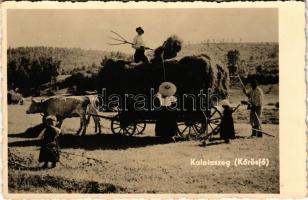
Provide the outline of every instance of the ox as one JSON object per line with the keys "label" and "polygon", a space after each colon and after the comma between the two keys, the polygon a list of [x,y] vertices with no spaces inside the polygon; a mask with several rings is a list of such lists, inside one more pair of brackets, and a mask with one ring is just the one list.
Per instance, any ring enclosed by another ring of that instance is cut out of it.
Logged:
{"label": "ox", "polygon": [[[43,113],[43,122],[45,117],[49,115],[53,115],[57,117],[58,122],[57,127],[60,128],[65,118],[80,117],[80,126],[77,132],[77,136],[82,130],[82,135],[86,134],[86,129],[88,124],[90,120],[91,115],[89,115],[88,119],[85,117],[89,114],[97,115],[96,109],[92,105],[90,97],[84,96],[54,96],[56,97],[51,97],[47,99],[39,101],[32,98],[32,102],[29,108],[26,112],[28,114]],[[95,125],[95,132],[99,131],[100,134],[101,132],[100,120],[98,116],[93,116],[94,121]]]}

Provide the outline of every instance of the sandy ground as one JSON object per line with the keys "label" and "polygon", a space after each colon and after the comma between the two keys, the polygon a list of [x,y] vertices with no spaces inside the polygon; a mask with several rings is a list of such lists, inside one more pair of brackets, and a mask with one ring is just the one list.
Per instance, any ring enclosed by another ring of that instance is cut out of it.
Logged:
{"label": "sandy ground", "polygon": [[[99,135],[94,134],[94,125],[92,119],[89,126],[87,135],[83,137],[74,135],[80,120],[76,118],[65,120],[62,129],[64,134],[59,140],[62,151],[60,164],[54,169],[43,170],[38,167],[39,148],[36,138],[26,138],[23,134],[26,129],[39,123],[42,117],[38,114],[26,116],[25,112],[30,103],[30,99],[26,100],[25,105],[8,106],[9,123],[8,143],[10,154],[15,161],[22,163],[26,166],[19,168],[9,167],[9,191],[14,193],[29,192],[52,192],[63,193],[70,192],[93,193],[219,193],[279,193],[279,139],[278,110],[272,106],[273,99],[278,99],[275,93],[267,102],[268,116],[263,118],[275,120],[267,120],[263,126],[264,130],[274,135],[276,137],[250,138],[250,126],[247,122],[248,112],[243,106],[235,115],[237,138],[229,144],[222,143],[218,140],[203,146],[201,141],[188,141],[173,143],[165,143],[154,136],[154,125],[147,125],[144,135],[131,137],[115,136],[111,134],[109,121],[103,120],[103,134]],[[268,159],[268,166],[234,166],[235,158],[252,159]],[[193,166],[191,159],[200,159],[214,161],[225,161],[230,162],[230,166]],[[239,102],[240,97],[233,91],[233,103]]]}

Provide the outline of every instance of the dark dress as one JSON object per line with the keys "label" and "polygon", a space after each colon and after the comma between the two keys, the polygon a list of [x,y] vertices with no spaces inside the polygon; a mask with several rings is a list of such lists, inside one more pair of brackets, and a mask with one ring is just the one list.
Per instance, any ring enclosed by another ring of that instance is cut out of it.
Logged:
{"label": "dark dress", "polygon": [[59,130],[57,130],[57,128],[49,126],[47,126],[44,132],[44,136],[41,143],[41,147],[39,157],[39,162],[58,162],[59,160],[59,148],[57,140],[57,138],[59,134]]}
{"label": "dark dress", "polygon": [[225,141],[229,141],[229,139],[234,139],[235,137],[234,123],[232,115],[233,113],[233,109],[228,107],[224,109],[223,114],[221,125],[220,132],[221,139],[224,139]]}
{"label": "dark dress", "polygon": [[165,107],[163,106],[161,111],[160,111],[158,119],[157,118],[156,123],[155,130],[156,136],[160,136],[166,138],[171,138],[171,137],[176,135],[177,131],[177,127],[176,112],[174,111],[168,110],[167,107]]}

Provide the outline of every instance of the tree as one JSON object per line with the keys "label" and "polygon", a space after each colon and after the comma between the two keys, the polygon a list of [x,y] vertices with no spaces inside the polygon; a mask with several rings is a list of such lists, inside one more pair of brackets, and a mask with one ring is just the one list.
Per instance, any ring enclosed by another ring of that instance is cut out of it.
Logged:
{"label": "tree", "polygon": [[232,50],[228,51],[227,55],[228,61],[228,65],[229,71],[231,75],[235,75],[237,73],[238,63],[240,55],[239,51],[235,49],[236,50]]}
{"label": "tree", "polygon": [[[42,56],[38,57],[30,56],[31,55],[23,56],[18,58],[11,54],[8,54],[8,89],[12,89],[19,88],[21,93],[24,95],[31,95],[32,92],[40,89],[41,85],[50,82],[50,86],[54,86],[56,82],[56,78],[59,74],[60,67],[61,61],[56,60],[51,57]],[[25,51],[30,51],[26,49]]]}

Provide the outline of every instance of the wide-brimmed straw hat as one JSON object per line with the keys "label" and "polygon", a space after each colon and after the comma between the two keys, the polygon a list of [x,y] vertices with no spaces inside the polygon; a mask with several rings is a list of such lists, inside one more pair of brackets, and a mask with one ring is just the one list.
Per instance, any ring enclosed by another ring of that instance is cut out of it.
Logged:
{"label": "wide-brimmed straw hat", "polygon": [[142,27],[137,27],[136,30],[136,32],[140,32],[139,31],[143,33],[144,33],[144,31]]}
{"label": "wide-brimmed straw hat", "polygon": [[172,96],[176,93],[177,89],[175,85],[173,83],[169,82],[164,82],[160,84],[159,89],[159,93],[163,95],[164,96]]}
{"label": "wide-brimmed straw hat", "polygon": [[220,102],[220,103],[222,107],[232,107],[232,106],[228,99],[225,99]]}
{"label": "wide-brimmed straw hat", "polygon": [[55,121],[53,122],[57,121],[57,120],[56,116],[52,115],[50,115],[46,117],[46,121]]}

